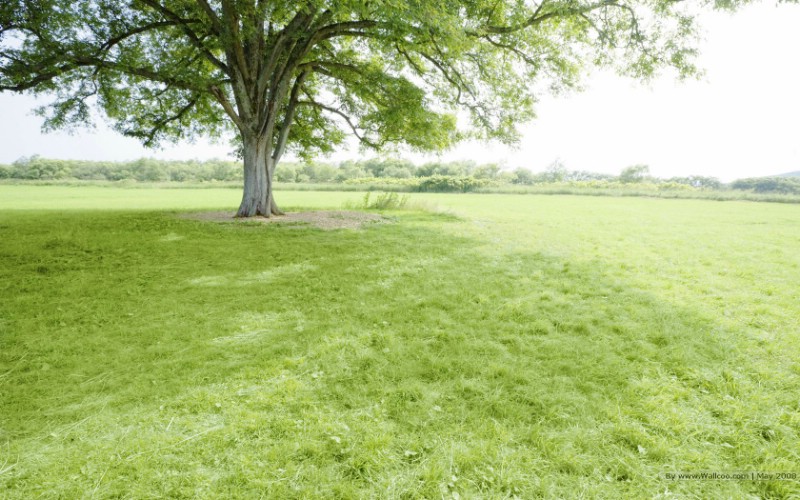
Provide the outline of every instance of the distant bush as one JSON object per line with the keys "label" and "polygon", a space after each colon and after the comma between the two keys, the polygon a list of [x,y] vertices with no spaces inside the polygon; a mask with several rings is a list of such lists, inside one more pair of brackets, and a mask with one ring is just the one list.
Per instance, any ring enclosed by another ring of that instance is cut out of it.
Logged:
{"label": "distant bush", "polygon": [[417,190],[421,192],[469,192],[485,186],[490,183],[484,179],[477,179],[473,177],[462,177],[436,175],[420,179]]}
{"label": "distant bush", "polygon": [[700,176],[689,176],[687,177],[675,177],[667,179],[665,182],[687,185],[699,189],[709,189],[713,190],[722,189],[726,186],[718,179],[714,177]]}

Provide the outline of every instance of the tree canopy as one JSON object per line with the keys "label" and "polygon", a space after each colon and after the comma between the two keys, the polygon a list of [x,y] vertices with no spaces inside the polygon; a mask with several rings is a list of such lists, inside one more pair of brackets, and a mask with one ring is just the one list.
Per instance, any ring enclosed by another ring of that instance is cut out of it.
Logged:
{"label": "tree canopy", "polygon": [[279,212],[270,192],[274,168],[288,148],[302,157],[331,151],[353,133],[365,147],[378,149],[401,143],[419,151],[440,150],[467,136],[513,143],[518,137],[516,125],[533,117],[535,98],[541,90],[559,91],[577,86],[588,65],[610,65],[633,77],[646,78],[665,67],[674,67],[682,77],[696,73],[697,8],[734,8],[748,0],[467,0],[336,0],[332,1],[230,0],[87,0],[71,2],[56,0],[5,0],[0,7],[0,89],[54,95],[54,102],[41,110],[48,128],[68,127],[90,121],[92,107],[97,106],[117,130],[148,145],[199,135],[220,136],[233,130],[241,143],[246,183],[239,216],[266,215]]}

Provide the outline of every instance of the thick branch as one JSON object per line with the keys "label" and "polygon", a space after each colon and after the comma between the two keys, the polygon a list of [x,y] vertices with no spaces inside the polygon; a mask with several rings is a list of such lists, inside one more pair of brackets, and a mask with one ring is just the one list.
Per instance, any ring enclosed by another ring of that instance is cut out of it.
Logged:
{"label": "thick branch", "polygon": [[259,94],[263,94],[269,84],[270,79],[273,75],[280,59],[285,56],[285,52],[287,49],[287,44],[295,35],[300,28],[308,19],[308,14],[300,10],[295,15],[291,21],[279,32],[273,45],[266,63],[262,68],[259,78],[257,89]]}
{"label": "thick branch", "polygon": [[[263,113],[262,122],[259,128],[260,132],[271,135],[274,128],[278,108],[286,97],[292,77],[297,71],[297,67],[313,46],[315,39],[313,35],[296,38],[293,44],[287,48],[287,52],[283,57],[282,62],[274,69],[269,90],[269,96]],[[297,28],[298,33],[308,33],[313,24],[316,13],[316,8],[309,10],[304,20]],[[333,15],[331,11],[324,11],[317,22],[324,24]]]}
{"label": "thick branch", "polygon": [[228,33],[230,39],[228,45],[230,52],[233,57],[231,62],[235,62],[235,65],[245,81],[251,81],[251,75],[250,69],[247,64],[243,48],[239,24],[240,21],[237,6],[233,0],[222,0],[223,14],[225,22],[225,29]]}
{"label": "thick branch", "polygon": [[277,164],[285,151],[286,144],[293,121],[299,98],[301,88],[309,74],[311,70],[307,70],[302,72],[295,81],[292,89],[282,125],[280,131],[273,156],[274,163]]}
{"label": "thick branch", "polygon": [[226,95],[218,86],[211,86],[209,89],[214,96],[223,108],[226,113],[232,120],[240,131],[244,133],[246,131],[246,127],[244,123],[236,112]]}
{"label": "thick branch", "polygon": [[315,60],[304,63],[297,66],[297,69],[301,71],[307,70],[312,70],[321,74],[335,78],[337,77],[328,69],[338,69],[352,72],[360,75],[364,74],[363,70],[357,66],[349,64],[330,61]]}
{"label": "thick branch", "polygon": [[350,35],[358,34],[359,35],[370,35],[367,32],[359,31],[364,29],[373,28],[379,25],[378,21],[370,20],[362,20],[360,21],[350,21],[337,23],[321,27],[315,34],[315,35],[318,40],[322,40],[331,38],[345,34]]}

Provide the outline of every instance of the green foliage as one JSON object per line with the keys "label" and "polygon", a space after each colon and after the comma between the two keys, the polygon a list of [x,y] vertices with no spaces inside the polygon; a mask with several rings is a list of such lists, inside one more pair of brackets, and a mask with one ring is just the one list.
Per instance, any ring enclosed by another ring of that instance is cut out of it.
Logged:
{"label": "green foliage", "polygon": [[[800,492],[798,481],[666,481],[664,471],[733,471],[796,472],[800,443],[798,303],[797,210],[795,206],[624,198],[412,194],[411,201],[432,201],[458,213],[460,218],[414,212],[398,213],[394,224],[331,232],[279,225],[217,224],[183,219],[163,210],[229,208],[235,190],[162,190],[0,186],[0,253],[8,265],[0,266],[0,489],[4,498],[575,498],[797,498]],[[362,197],[357,193],[290,192],[281,197],[293,209],[335,208]],[[50,204],[47,211],[8,210],[9,198]]]}
{"label": "green foliage", "polygon": [[[306,160],[314,153],[329,152],[352,131],[365,147],[376,148],[402,143],[418,150],[440,150],[465,137],[483,137],[513,143],[518,137],[516,125],[532,117],[537,93],[575,88],[589,65],[609,65],[635,77],[648,78],[664,67],[674,67],[682,77],[695,74],[696,11],[679,2],[563,0],[534,3],[511,1],[442,2],[433,0],[380,2],[188,2],[180,0],[122,2],[107,0],[68,2],[10,0],[0,10],[0,89],[52,95],[56,101],[41,110],[49,128],[77,126],[91,120],[90,108],[97,105],[120,132],[149,144],[203,134],[217,136],[235,130],[242,143],[254,134],[266,137],[276,162],[288,146]],[[706,0],[698,3],[704,7],[732,9],[747,0]],[[458,131],[455,116],[459,109],[469,113],[471,127]],[[427,173],[422,176],[462,174]]]}

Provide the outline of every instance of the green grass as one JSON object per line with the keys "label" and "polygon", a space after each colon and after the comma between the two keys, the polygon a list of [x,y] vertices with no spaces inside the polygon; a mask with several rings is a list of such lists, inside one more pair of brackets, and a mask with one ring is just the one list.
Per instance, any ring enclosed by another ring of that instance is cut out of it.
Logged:
{"label": "green grass", "polygon": [[[230,189],[174,190],[0,186],[0,497],[17,498],[455,498],[798,498],[799,481],[667,481],[661,474],[673,471],[800,471],[800,210],[794,205],[601,197],[481,195],[411,195],[409,206],[438,206],[441,211],[391,213],[396,221],[359,231],[326,231],[251,224],[214,224],[176,218],[176,211],[235,207],[239,193]],[[361,200],[360,193],[284,192],[277,200],[287,207],[338,207]]]}

